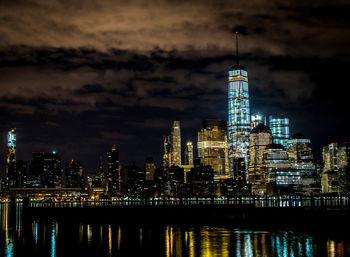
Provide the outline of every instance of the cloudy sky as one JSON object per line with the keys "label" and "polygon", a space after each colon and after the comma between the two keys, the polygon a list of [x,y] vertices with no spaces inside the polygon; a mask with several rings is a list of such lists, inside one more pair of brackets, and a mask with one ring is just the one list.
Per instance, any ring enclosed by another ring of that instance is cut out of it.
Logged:
{"label": "cloudy sky", "polygon": [[88,0],[74,1],[16,0],[10,1],[0,0],[0,128],[1,136],[0,167],[3,174],[6,151],[6,133],[9,127],[17,127],[17,158],[30,161],[32,152],[57,150],[65,163],[72,158],[80,159],[88,172],[97,169],[99,155],[105,158],[107,150],[114,144],[119,145],[121,162],[126,165],[134,161],[141,166],[146,156],[153,156],[159,165],[163,151],[162,136],[169,134],[171,120],[181,120],[183,142],[190,140],[194,141],[204,119],[227,119],[227,71],[235,63],[234,54],[235,44],[233,31],[240,30],[240,48],[241,62],[248,70],[251,111],[267,114],[285,113],[290,119],[292,133],[301,132],[311,139],[319,159],[320,147],[333,141],[347,140],[349,99],[346,90],[348,86],[350,33],[350,3],[346,0],[322,1],[266,0],[206,1],[124,0],[112,1]]}

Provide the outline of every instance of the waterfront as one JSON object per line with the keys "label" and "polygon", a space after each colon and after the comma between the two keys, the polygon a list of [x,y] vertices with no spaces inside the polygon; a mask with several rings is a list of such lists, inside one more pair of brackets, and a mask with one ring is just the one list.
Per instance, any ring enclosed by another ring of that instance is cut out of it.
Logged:
{"label": "waterfront", "polygon": [[125,224],[122,220],[107,223],[102,219],[89,222],[62,221],[51,218],[27,219],[22,216],[22,204],[17,204],[17,209],[10,208],[8,204],[0,204],[1,222],[1,237],[0,244],[1,256],[11,257],[16,256],[346,256],[350,254],[350,241],[343,233],[320,231],[281,230],[275,228],[246,228],[228,224],[202,225],[198,224],[194,225],[172,224],[170,220],[168,224],[152,224],[148,223],[138,224],[136,219],[134,223]]}

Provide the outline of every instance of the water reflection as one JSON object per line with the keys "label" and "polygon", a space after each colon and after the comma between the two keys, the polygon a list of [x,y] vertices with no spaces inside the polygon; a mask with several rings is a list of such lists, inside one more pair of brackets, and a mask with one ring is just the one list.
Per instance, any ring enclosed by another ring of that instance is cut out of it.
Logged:
{"label": "water reflection", "polygon": [[303,256],[309,257],[314,256],[327,256],[332,257],[349,255],[350,243],[346,238],[339,239],[331,238],[326,235],[319,235],[289,231],[266,231],[237,229],[229,227],[200,226],[162,225],[135,225],[105,224],[97,222],[93,224],[79,224],[50,219],[42,220],[33,220],[23,219],[21,205],[14,209],[5,204],[0,204],[0,256],[12,257],[19,256],[49,256],[53,257],[66,255],[75,256],[145,256],[149,255],[173,257],[178,256],[187,256],[191,257],[198,256],[221,256],[225,257],[232,256],[288,256],[292,257]]}

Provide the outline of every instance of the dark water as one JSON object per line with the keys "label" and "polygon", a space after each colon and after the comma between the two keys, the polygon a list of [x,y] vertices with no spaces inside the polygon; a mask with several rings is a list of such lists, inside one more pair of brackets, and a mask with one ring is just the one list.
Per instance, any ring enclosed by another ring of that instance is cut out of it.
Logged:
{"label": "dark water", "polygon": [[59,222],[51,219],[37,220],[29,220],[23,219],[20,205],[15,211],[6,204],[0,204],[0,256],[93,256],[292,256],[350,256],[350,241],[343,235],[320,233],[278,230],[251,230],[234,227],[229,225],[225,226],[157,225],[127,225],[117,220],[111,224],[105,224],[103,220],[88,224],[68,222]]}

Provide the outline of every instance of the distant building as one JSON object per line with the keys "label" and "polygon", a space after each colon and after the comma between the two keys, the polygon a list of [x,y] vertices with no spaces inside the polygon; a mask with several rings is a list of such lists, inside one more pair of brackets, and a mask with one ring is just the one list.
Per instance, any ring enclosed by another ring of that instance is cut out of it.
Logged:
{"label": "distant building", "polygon": [[145,161],[145,180],[148,181],[154,181],[154,175],[156,167],[154,161],[152,157],[147,157]]}
{"label": "distant building", "polygon": [[333,170],[333,171],[338,169],[337,164],[337,157],[338,147],[338,143],[331,143],[327,146],[324,146],[322,149],[322,154],[324,167],[323,170],[324,172],[328,171]]}
{"label": "distant building", "polygon": [[66,187],[69,188],[79,188],[84,189],[85,187],[85,180],[83,167],[80,161],[78,160],[73,160],[73,159],[68,163],[67,163],[65,167],[66,179]]}
{"label": "distant building", "polygon": [[276,144],[271,144],[266,148],[264,157],[267,170],[266,193],[269,194],[299,193],[300,193],[302,184],[301,177],[301,173],[297,170],[293,168],[289,162],[288,156],[287,152],[282,145]]}
{"label": "distant building", "polygon": [[266,186],[267,169],[266,162],[264,158],[264,154],[268,146],[272,144],[272,137],[270,128],[261,123],[254,128],[253,128],[250,134],[249,139],[249,161],[250,159],[248,170],[248,182],[251,186],[252,190],[256,193],[263,191],[265,191],[261,188]]}
{"label": "distant building", "polygon": [[171,166],[177,166],[181,165],[181,138],[180,121],[174,121],[172,122],[171,141]]}
{"label": "distant building", "polygon": [[7,147],[6,168],[6,187],[16,187],[18,183],[18,175],[16,172],[16,128],[15,128],[8,130],[7,139]]}
{"label": "distant building", "polygon": [[163,168],[166,170],[173,166],[177,166],[181,165],[181,138],[180,121],[173,121],[172,124],[171,133],[169,136],[165,136],[164,139],[164,147],[163,164]]}
{"label": "distant building", "polygon": [[350,192],[350,142],[344,142],[339,146],[337,156],[337,164],[339,171],[339,190],[340,194],[349,194]]}
{"label": "distant building", "polygon": [[169,136],[164,136],[163,139],[164,152],[163,157],[163,166],[164,170],[168,170],[171,164],[171,137]]}
{"label": "distant building", "polygon": [[198,157],[200,160],[201,164],[209,165],[213,168],[215,176],[218,180],[222,176],[226,176],[229,174],[228,159],[228,153],[227,134],[226,130],[227,126],[226,122],[221,120],[207,120],[203,122],[203,127],[198,133],[198,141],[197,145],[198,151]]}
{"label": "distant building", "polygon": [[280,144],[284,147],[286,148],[290,136],[289,125],[289,119],[286,117],[282,116],[278,117],[274,116],[269,116],[269,126],[271,130],[273,138],[273,143],[276,144]]}
{"label": "distant building", "polygon": [[51,152],[34,152],[32,158],[29,171],[29,175],[26,182],[27,187],[38,187],[57,188],[62,187],[62,171],[61,160],[56,150]]}
{"label": "distant building", "polygon": [[332,143],[327,146],[323,147],[322,156],[323,154],[323,169],[321,183],[322,181],[322,193],[350,194],[350,165],[349,167],[350,160],[350,143],[348,142],[339,144],[337,143]]}
{"label": "distant building", "polygon": [[111,196],[115,196],[120,195],[121,185],[122,181],[119,164],[119,151],[116,146],[117,145],[113,145],[111,149],[108,151],[107,156],[107,162],[108,168],[107,166],[108,186],[108,192]]}
{"label": "distant building", "polygon": [[303,193],[308,194],[316,194],[320,192],[320,185],[316,183],[317,179],[316,167],[314,161],[311,143],[310,139],[305,138],[305,136],[299,133],[294,135],[292,139],[288,140],[287,147],[288,158],[290,163],[292,167],[298,171],[301,175],[302,189]]}
{"label": "distant building", "polygon": [[199,158],[194,159],[194,167],[187,173],[186,192],[185,194],[188,196],[209,197],[215,194],[214,185],[214,171],[210,165],[201,164]]}
{"label": "distant building", "polygon": [[188,142],[186,143],[185,154],[184,165],[193,165],[193,146],[192,142]]}

